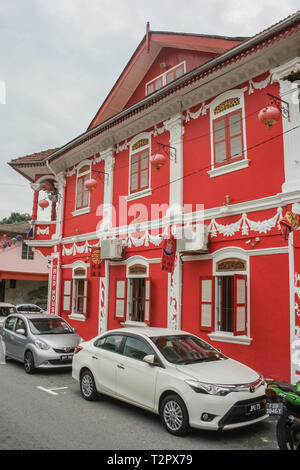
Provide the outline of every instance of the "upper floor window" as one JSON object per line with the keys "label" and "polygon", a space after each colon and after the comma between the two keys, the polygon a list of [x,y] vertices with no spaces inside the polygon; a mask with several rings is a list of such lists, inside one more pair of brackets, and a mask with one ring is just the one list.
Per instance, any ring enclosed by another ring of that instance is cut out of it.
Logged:
{"label": "upper floor window", "polygon": [[217,176],[221,174],[244,168],[250,163],[247,159],[246,142],[245,117],[244,100],[244,91],[240,89],[236,89],[222,94],[210,103],[211,152],[211,170],[208,172],[211,177]]}
{"label": "upper floor window", "polygon": [[87,180],[90,179],[90,171],[91,169],[90,164],[85,164],[79,168],[77,173],[76,196],[76,210],[81,209],[87,208],[89,205],[89,193],[87,189],[86,189],[84,185]]}
{"label": "upper floor window", "polygon": [[28,260],[33,260],[34,258],[34,253],[32,247],[27,245],[26,243],[22,243],[22,250],[21,259]]}
{"label": "upper floor window", "polygon": [[149,174],[150,166],[149,168],[150,146],[150,142],[149,138],[139,139],[131,148],[130,159],[130,194],[139,192],[145,190],[149,188]]}
{"label": "upper floor window", "polygon": [[161,88],[165,85],[170,83],[181,76],[185,73],[186,69],[185,61],[179,64],[178,64],[162,74],[157,77],[146,84],[146,96],[156,91]]}

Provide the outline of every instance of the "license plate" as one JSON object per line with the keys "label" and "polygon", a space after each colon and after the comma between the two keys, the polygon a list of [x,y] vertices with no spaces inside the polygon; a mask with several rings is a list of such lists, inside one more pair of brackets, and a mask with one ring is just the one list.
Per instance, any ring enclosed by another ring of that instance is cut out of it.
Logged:
{"label": "license plate", "polygon": [[261,411],[263,407],[263,404],[261,403],[254,403],[252,404],[247,406],[246,413],[248,415]]}
{"label": "license plate", "polygon": [[266,413],[269,415],[277,415],[279,416],[283,414],[283,403],[273,403],[267,402],[266,405]]}
{"label": "license plate", "polygon": [[71,360],[73,357],[73,355],[62,355],[60,358],[62,361]]}

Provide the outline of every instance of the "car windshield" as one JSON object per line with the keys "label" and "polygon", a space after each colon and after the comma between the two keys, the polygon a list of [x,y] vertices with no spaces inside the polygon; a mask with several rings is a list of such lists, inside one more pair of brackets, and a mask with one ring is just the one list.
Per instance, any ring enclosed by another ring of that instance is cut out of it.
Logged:
{"label": "car windshield", "polygon": [[74,332],[69,325],[62,319],[52,318],[38,318],[36,319],[30,319],[28,320],[31,332],[36,335],[57,334],[70,334]]}
{"label": "car windshield", "polygon": [[13,307],[4,306],[6,307],[1,306],[3,307],[0,307],[0,317],[6,317],[10,314],[16,313],[16,308],[12,306]]}
{"label": "car windshield", "polygon": [[198,362],[213,361],[224,359],[226,359],[226,357],[207,343],[192,335],[173,335],[171,336],[164,336],[152,337],[151,339],[159,350],[168,361],[175,364],[189,364]]}

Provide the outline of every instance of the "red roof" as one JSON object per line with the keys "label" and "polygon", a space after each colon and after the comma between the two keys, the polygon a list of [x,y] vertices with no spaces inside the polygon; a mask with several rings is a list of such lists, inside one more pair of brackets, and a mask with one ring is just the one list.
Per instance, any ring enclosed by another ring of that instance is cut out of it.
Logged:
{"label": "red roof", "polygon": [[31,161],[35,162],[35,161],[39,162],[43,160],[53,153],[59,149],[57,148],[53,148],[55,149],[50,149],[42,151],[32,154],[25,156],[24,156],[11,160],[10,164],[26,163],[27,163]]}

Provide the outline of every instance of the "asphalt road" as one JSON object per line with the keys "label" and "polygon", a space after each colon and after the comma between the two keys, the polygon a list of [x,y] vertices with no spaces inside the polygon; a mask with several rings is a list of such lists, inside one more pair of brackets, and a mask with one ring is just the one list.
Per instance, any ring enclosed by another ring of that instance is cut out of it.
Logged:
{"label": "asphalt road", "polygon": [[24,371],[23,365],[10,360],[4,365],[0,365],[0,388],[1,392],[0,409],[0,450],[159,450],[273,450],[277,449],[275,430],[276,421],[271,417],[260,423],[236,430],[221,432],[223,433],[194,430],[187,437],[181,438],[175,437],[167,433],[162,426],[158,416],[110,398],[104,398],[95,402],[88,402],[82,399],[77,382],[72,379],[70,370],[58,371],[40,371],[29,377]]}

